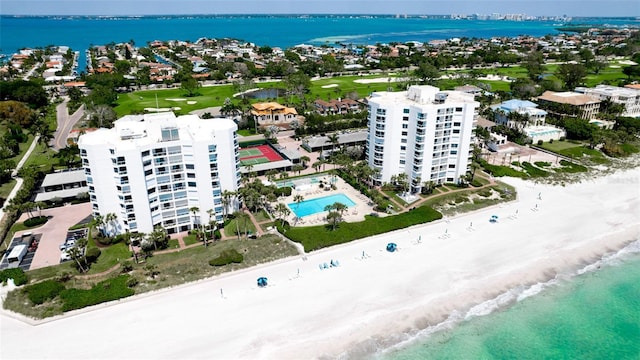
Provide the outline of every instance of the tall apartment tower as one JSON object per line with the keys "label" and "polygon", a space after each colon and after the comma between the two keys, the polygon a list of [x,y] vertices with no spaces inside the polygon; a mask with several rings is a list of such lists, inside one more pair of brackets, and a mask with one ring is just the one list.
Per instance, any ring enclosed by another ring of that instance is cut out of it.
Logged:
{"label": "tall apartment tower", "polygon": [[[222,194],[224,190],[237,191],[240,180],[237,133],[237,126],[232,120],[226,119],[203,120],[194,115],[176,116],[170,112],[126,116],[114,122],[114,128],[102,129],[81,136],[78,143],[85,173],[94,215],[116,214],[117,219],[113,225],[113,233],[134,232],[150,233],[158,225],[166,229],[169,234],[188,230],[201,223],[205,224],[210,221],[221,222],[224,214]],[[190,209],[199,208],[195,215]],[[208,210],[213,210],[211,219]]]}
{"label": "tall apartment tower", "polygon": [[405,173],[410,181],[412,193],[420,191],[424,182],[432,181],[437,184],[449,182],[458,182],[461,176],[466,174],[471,158],[472,131],[474,126],[474,115],[479,104],[473,100],[473,95],[457,91],[443,91],[431,86],[411,86],[408,91],[396,92],[374,92],[369,100],[369,129],[366,154],[370,167],[380,170],[374,180],[375,186],[391,181],[391,176]]}

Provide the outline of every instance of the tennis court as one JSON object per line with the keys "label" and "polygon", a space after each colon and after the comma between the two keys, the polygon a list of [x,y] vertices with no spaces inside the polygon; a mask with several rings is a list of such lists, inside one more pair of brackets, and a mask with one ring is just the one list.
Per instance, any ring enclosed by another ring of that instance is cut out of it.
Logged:
{"label": "tennis court", "polygon": [[284,159],[269,145],[260,145],[252,147],[245,148],[239,149],[239,155],[240,161],[243,166],[252,165],[282,160]]}

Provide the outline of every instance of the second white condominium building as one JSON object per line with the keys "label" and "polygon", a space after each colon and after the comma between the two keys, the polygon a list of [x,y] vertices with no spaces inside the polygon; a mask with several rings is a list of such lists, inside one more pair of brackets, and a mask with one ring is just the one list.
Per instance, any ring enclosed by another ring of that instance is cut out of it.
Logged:
{"label": "second white condominium building", "polygon": [[172,112],[129,116],[116,120],[112,129],[101,129],[81,136],[78,142],[94,214],[104,216],[110,213],[116,214],[117,218],[109,232],[120,233],[125,231],[150,233],[157,226],[161,226],[171,233],[189,230],[199,223],[220,222],[224,214],[222,194],[224,190],[237,191],[240,176],[238,155],[237,126],[233,121],[226,119],[202,120],[194,115],[176,117]]}
{"label": "second white condominium building", "polygon": [[420,190],[424,182],[432,181],[435,183],[458,182],[461,176],[466,174],[471,159],[470,150],[474,118],[474,114],[479,104],[473,100],[473,95],[455,91],[443,91],[431,86],[411,86],[408,91],[396,92],[374,92],[369,100],[369,134],[367,142],[367,154],[369,166],[380,171],[373,183],[377,185],[391,181],[392,176],[405,173],[412,186],[412,191],[416,192]]}

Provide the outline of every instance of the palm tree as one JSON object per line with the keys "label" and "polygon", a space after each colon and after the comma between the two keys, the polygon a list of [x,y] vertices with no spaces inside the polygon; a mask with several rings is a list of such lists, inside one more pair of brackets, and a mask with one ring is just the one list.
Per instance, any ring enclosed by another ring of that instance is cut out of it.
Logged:
{"label": "palm tree", "polygon": [[284,222],[286,217],[290,214],[290,210],[289,209],[285,204],[281,203],[277,203],[274,208],[274,212],[281,218],[281,225],[284,226]]}
{"label": "palm tree", "polygon": [[149,236],[150,240],[154,243],[153,244],[156,251],[158,248],[158,243],[162,246],[165,241],[167,237],[167,234],[165,229],[159,225],[157,225]]}
{"label": "palm tree", "polygon": [[[117,221],[117,214],[113,213],[107,213],[104,219],[105,226],[106,225],[110,227],[108,228],[111,228],[116,227],[112,224]],[[112,234],[109,230],[108,234]],[[108,236],[112,236],[114,235],[110,235]],[[112,233],[115,234],[115,230],[114,233]]]}
{"label": "palm tree", "polygon": [[104,225],[104,217],[100,215],[95,215],[91,223],[92,225],[92,227],[96,227],[102,234],[103,235],[105,235],[105,231],[103,227]]}
{"label": "palm tree", "polygon": [[348,207],[344,204],[339,202],[335,202],[332,206],[332,208],[336,210],[340,215],[341,216],[343,216],[344,212],[346,211]]}
{"label": "palm tree", "polygon": [[238,240],[240,240],[240,233],[241,235],[240,228],[240,219],[243,217],[248,216],[242,211],[237,211],[233,213],[234,219],[236,223],[236,233],[238,237]]}
{"label": "palm tree", "polygon": [[340,222],[341,218],[340,213],[336,211],[331,211],[326,215],[326,219],[332,226],[332,231],[335,230],[336,227],[339,222]]}
{"label": "palm tree", "polygon": [[323,163],[322,161],[317,161],[315,162],[311,165],[314,169],[316,172],[316,173],[320,171],[319,170]]}
{"label": "palm tree", "polygon": [[299,176],[301,172],[303,169],[304,171],[304,166],[298,164],[294,164],[296,165],[293,165],[292,170],[293,172],[297,172]]}
{"label": "palm tree", "polygon": [[196,229],[196,228],[199,223],[198,214],[200,210],[199,207],[193,206],[195,207],[191,207],[189,210],[192,214],[194,218],[193,224],[193,228]]}
{"label": "palm tree", "polygon": [[328,140],[332,145],[332,153],[335,152],[335,148],[336,146],[339,142],[339,138],[338,134],[334,133],[327,136]]}
{"label": "palm tree", "polygon": [[[213,209],[208,209],[207,212],[209,219],[208,226],[209,224],[209,229],[211,232],[212,240],[214,240],[214,229],[215,217],[215,213]],[[206,232],[204,238],[204,242],[205,248],[208,244],[207,245]]]}
{"label": "palm tree", "polygon": [[35,202],[35,204],[34,204],[38,211],[38,217],[42,217],[42,210],[45,206],[46,208],[46,203],[45,203],[41,201],[37,201],[39,202]]}
{"label": "palm tree", "polygon": [[310,161],[310,158],[307,156],[301,156],[300,159],[301,163],[302,161],[302,166],[306,168],[306,163]]}
{"label": "palm tree", "polygon": [[300,194],[296,194],[293,199],[296,204],[296,208],[298,208],[300,203],[304,201],[304,197]]}
{"label": "palm tree", "polygon": [[225,189],[222,193],[222,196],[223,212],[225,222],[228,214],[228,208],[231,203],[231,199],[236,195],[236,192],[230,191]]}

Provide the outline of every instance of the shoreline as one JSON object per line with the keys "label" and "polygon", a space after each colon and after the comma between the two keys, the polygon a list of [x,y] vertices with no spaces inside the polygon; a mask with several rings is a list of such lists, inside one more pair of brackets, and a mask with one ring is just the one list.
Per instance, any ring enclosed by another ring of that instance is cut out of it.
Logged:
{"label": "shoreline", "polygon": [[[32,356],[83,358],[89,349],[105,358],[129,357],[148,358],[207,357],[230,358],[350,358],[371,355],[382,348],[389,348],[449,319],[454,314],[466,313],[478,306],[516,288],[524,288],[575,272],[638,239],[640,227],[639,167],[565,186],[553,186],[515,179],[504,181],[517,188],[518,197],[515,201],[434,222],[368,238],[307,254],[307,261],[294,257],[157,292],[144,294],[90,311],[32,326],[1,313],[2,347],[3,358],[21,357],[20,338],[36,335],[41,345]],[[97,341],[94,332],[120,333],[117,347]],[[76,338],[80,346],[60,348],[59,343],[70,336]],[[320,270],[317,265],[339,259],[340,267]],[[260,289],[254,283],[259,276],[269,277],[269,287]],[[383,249],[388,242],[396,242],[400,251],[390,254]],[[489,223],[488,218],[493,214],[500,216],[497,223]],[[361,259],[363,251],[371,257]],[[168,330],[172,341],[165,339]]]}

